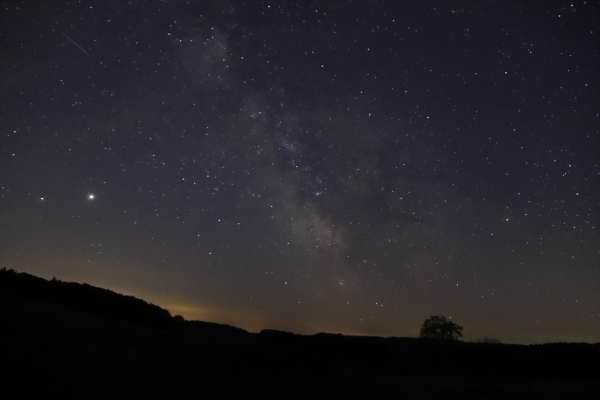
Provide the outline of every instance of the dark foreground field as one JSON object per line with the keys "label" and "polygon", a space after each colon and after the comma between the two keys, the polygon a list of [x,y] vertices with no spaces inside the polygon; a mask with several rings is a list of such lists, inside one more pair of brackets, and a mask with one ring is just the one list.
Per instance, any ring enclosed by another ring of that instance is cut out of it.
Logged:
{"label": "dark foreground field", "polygon": [[[208,399],[537,399],[600,399],[600,345],[564,343],[531,346],[433,341],[405,338],[354,337],[326,334],[304,336],[269,330],[254,335],[233,327],[174,319],[157,307],[136,299],[86,285],[48,281],[28,275],[1,270],[0,275],[1,356],[2,398],[167,399],[189,398]],[[144,318],[131,316],[131,310],[137,310]]]}

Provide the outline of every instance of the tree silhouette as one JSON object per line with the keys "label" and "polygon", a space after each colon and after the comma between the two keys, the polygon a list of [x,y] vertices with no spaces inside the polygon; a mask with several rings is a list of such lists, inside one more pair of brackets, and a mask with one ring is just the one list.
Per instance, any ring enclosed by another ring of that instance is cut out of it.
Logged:
{"label": "tree silhouette", "polygon": [[463,327],[448,320],[447,320],[445,316],[431,316],[426,320],[425,320],[420,330],[420,337],[423,338],[437,339],[456,340],[462,337],[462,333]]}

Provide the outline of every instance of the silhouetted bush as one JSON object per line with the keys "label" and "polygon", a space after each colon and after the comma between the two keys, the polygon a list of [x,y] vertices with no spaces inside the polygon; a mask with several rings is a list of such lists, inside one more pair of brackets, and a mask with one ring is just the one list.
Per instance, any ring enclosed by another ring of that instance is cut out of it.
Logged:
{"label": "silhouetted bush", "polygon": [[463,327],[450,321],[444,316],[431,316],[426,320],[425,320],[420,330],[420,337],[430,339],[456,340],[462,337],[462,333]]}
{"label": "silhouetted bush", "polygon": [[501,342],[500,340],[496,338],[485,337],[479,340],[478,339],[478,343],[495,344],[501,344]]}

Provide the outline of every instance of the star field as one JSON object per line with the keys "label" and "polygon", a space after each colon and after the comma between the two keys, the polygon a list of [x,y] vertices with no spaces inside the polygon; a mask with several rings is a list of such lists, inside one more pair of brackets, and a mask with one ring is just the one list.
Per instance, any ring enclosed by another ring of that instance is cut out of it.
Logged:
{"label": "star field", "polygon": [[465,340],[494,337],[513,344],[555,341],[600,341],[599,132],[599,88],[598,7],[594,2],[510,3],[381,2],[101,1],[59,2],[3,2],[0,17],[0,266],[58,279],[85,282],[146,299],[184,317],[231,324],[253,331],[268,328],[305,333],[328,332],[388,336],[417,336],[421,322],[430,315],[445,314],[465,327]]}

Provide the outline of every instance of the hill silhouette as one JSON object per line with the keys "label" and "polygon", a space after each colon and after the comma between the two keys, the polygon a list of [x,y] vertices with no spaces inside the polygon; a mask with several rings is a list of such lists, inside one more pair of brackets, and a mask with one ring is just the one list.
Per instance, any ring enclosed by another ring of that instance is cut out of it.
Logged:
{"label": "hill silhouette", "polygon": [[225,332],[248,333],[243,329],[227,325],[200,321],[188,321],[172,316],[168,311],[158,306],[132,296],[123,295],[110,290],[89,285],[85,283],[81,284],[74,282],[64,282],[56,279],[48,280],[25,273],[19,273],[11,269],[1,268],[0,273],[0,292],[11,293],[57,304],[107,317],[152,327],[165,328],[202,328]]}
{"label": "hill silhouette", "polygon": [[326,333],[303,335],[267,329],[255,334],[230,326],[171,317],[168,311],[139,299],[88,285],[39,278],[31,275],[4,269],[0,271],[0,301],[2,314],[0,371],[6,383],[1,391],[9,398],[123,398],[174,399],[194,396],[211,399],[277,398],[365,399],[419,398],[423,399],[578,398],[598,398],[600,344],[572,343],[556,343],[530,346],[402,338],[360,337]]}

